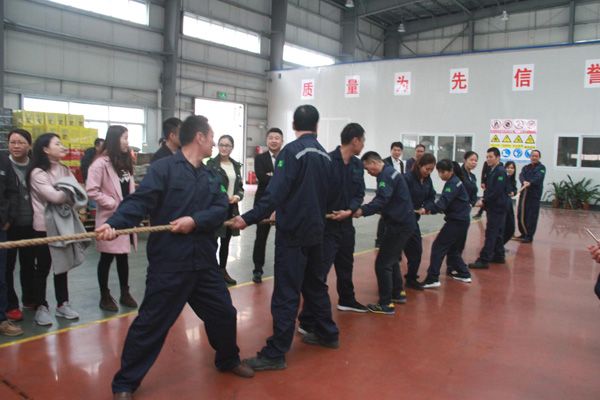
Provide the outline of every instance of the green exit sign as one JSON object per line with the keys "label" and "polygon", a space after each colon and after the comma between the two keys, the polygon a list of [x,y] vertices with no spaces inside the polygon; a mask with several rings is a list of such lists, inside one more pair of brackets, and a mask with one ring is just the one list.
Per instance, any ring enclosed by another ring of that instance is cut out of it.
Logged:
{"label": "green exit sign", "polygon": [[227,94],[222,92],[217,92],[217,97],[224,99],[227,98]]}

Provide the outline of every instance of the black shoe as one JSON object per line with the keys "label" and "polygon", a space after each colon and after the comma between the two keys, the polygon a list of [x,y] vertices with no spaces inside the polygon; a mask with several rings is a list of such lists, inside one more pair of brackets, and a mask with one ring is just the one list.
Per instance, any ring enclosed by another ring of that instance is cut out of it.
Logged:
{"label": "black shoe", "polygon": [[449,276],[454,276],[457,272],[454,270],[450,268],[447,268],[446,271],[446,275]]}
{"label": "black shoe", "polygon": [[426,277],[426,278],[421,284],[424,289],[434,288],[442,286],[441,285],[441,284],[437,278],[430,277]]}
{"label": "black shoe", "polygon": [[340,348],[339,347],[339,340],[331,341],[326,341],[319,337],[316,333],[308,332],[302,338],[302,342],[308,344],[314,345],[318,345],[329,348],[334,349]]}
{"label": "black shoe", "polygon": [[262,273],[258,272],[254,272],[253,275],[252,281],[255,283],[261,283],[262,281]]}
{"label": "black shoe", "polygon": [[521,242],[525,244],[532,243],[533,241],[533,239],[528,237],[524,237],[526,238],[523,238]]}
{"label": "black shoe", "polygon": [[307,327],[300,324],[297,329],[298,333],[303,334],[301,335],[305,335],[308,333],[312,333],[313,331],[313,329]]}
{"label": "black shoe", "polygon": [[489,263],[486,261],[482,260],[479,258],[478,258],[475,263],[470,263],[468,266],[468,268],[473,269],[489,269]]}
{"label": "black shoe", "polygon": [[357,301],[355,299],[354,302],[348,303],[339,303],[337,307],[338,310],[343,311],[352,311],[360,313],[366,313],[368,312],[368,308]]}
{"label": "black shoe", "polygon": [[405,284],[407,288],[410,288],[416,290],[420,290],[420,291],[424,290],[424,289],[420,283],[415,279],[411,278],[407,278]]}
{"label": "black shoe", "polygon": [[501,264],[505,264],[505,258],[503,257],[494,257],[488,262],[492,263]]}
{"label": "black shoe", "polygon": [[270,358],[263,356],[259,353],[257,353],[257,356],[245,359],[242,362],[251,368],[256,371],[273,370],[282,370],[286,368],[286,364],[285,357],[274,358]]}

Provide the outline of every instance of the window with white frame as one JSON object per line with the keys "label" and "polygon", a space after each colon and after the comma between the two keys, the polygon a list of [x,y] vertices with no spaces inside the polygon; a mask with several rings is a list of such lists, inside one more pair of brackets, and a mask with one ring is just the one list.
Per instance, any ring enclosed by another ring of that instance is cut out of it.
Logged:
{"label": "window with white frame", "polygon": [[259,54],[260,52],[260,38],[259,34],[196,15],[189,13],[185,13],[183,20],[183,34],[192,37],[240,49]]}
{"label": "window with white frame", "polygon": [[421,135],[413,134],[404,134],[402,138],[404,149],[402,158],[406,160],[414,157],[415,149],[418,144],[425,146],[425,151],[434,155],[437,160],[448,159],[462,163],[465,153],[472,150],[473,146],[473,135],[447,134],[436,134],[438,135],[426,134]]}
{"label": "window with white frame", "polygon": [[303,66],[309,67],[313,67],[331,65],[335,64],[335,58],[324,54],[286,43],[284,46],[283,57],[284,61]]}
{"label": "window with white frame", "polygon": [[29,111],[82,115],[84,116],[86,128],[98,129],[98,137],[105,138],[109,126],[114,125],[122,125],[128,129],[128,139],[131,146],[140,149],[145,141],[145,110],[142,108],[124,107],[99,104],[84,103],[42,99],[25,97],[23,101],[23,109]]}
{"label": "window with white frame", "polygon": [[148,10],[148,5],[146,1],[138,0],[101,0],[93,1],[71,0],[49,0],[49,1],[100,14],[140,24],[145,25],[149,25]]}
{"label": "window with white frame", "polygon": [[557,140],[556,155],[556,167],[586,168],[600,168],[600,134],[598,135],[570,135],[558,136]]}

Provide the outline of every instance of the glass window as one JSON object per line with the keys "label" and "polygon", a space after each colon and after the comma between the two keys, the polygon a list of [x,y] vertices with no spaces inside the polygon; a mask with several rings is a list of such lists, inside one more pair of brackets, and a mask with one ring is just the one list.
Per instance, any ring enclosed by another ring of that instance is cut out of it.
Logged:
{"label": "glass window", "polygon": [[144,109],[134,108],[119,107],[109,106],[109,120],[113,121],[133,123],[145,123],[144,113]]}
{"label": "glass window", "polygon": [[23,103],[23,109],[29,111],[34,111],[67,114],[69,111],[69,107],[68,102],[61,101],[47,100],[43,99],[29,98],[25,97]]}
{"label": "glass window", "polygon": [[581,163],[581,167],[596,168],[600,168],[600,137],[583,137],[582,146]]}
{"label": "glass window", "polygon": [[438,160],[446,159],[453,160],[454,152],[454,136],[438,136],[438,151],[437,156]]}
{"label": "glass window", "polygon": [[403,160],[407,160],[414,157],[415,149],[416,145],[418,144],[417,139],[418,139],[417,135],[403,135],[402,138],[402,142],[404,147],[403,152],[402,158]]}
{"label": "glass window", "polygon": [[577,137],[558,137],[558,143],[557,158],[556,165],[561,166],[576,167],[577,165],[579,138]]}
{"label": "glass window", "polygon": [[472,144],[473,138],[470,136],[457,136],[456,139],[455,151],[454,160],[460,163],[462,163],[464,159],[464,156],[467,152],[472,150]]}
{"label": "glass window", "polygon": [[148,25],[148,5],[145,1],[137,0],[89,0],[85,1],[79,0],[49,0],[49,1],[88,11],[144,25]]}
{"label": "glass window", "polygon": [[69,112],[71,114],[80,115],[84,115],[85,119],[94,120],[109,120],[108,111],[109,106],[91,104],[83,103],[70,103]]}
{"label": "glass window", "polygon": [[260,36],[256,33],[244,30],[233,26],[229,26],[216,21],[200,17],[190,13],[185,13],[183,20],[183,33],[184,35],[244,50],[259,54],[260,52]]}
{"label": "glass window", "polygon": [[107,122],[91,121],[86,121],[85,125],[87,128],[96,129],[98,130],[98,137],[104,139],[106,136],[107,131],[109,126]]}
{"label": "glass window", "polygon": [[425,146],[425,152],[428,153],[436,154],[435,149],[435,136],[419,136],[419,144],[421,144]]}
{"label": "glass window", "polygon": [[283,60],[285,61],[299,65],[310,67],[315,67],[320,66],[331,65],[335,63],[335,59],[332,57],[306,49],[291,45],[286,44],[284,45]]}
{"label": "glass window", "polygon": [[143,127],[142,125],[134,124],[128,124],[124,126],[128,129],[128,139],[130,147],[135,147],[139,150],[141,150],[143,145],[144,140]]}

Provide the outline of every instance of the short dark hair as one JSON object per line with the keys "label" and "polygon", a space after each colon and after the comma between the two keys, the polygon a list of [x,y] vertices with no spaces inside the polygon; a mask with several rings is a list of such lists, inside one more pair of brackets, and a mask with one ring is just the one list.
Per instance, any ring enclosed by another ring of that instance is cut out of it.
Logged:
{"label": "short dark hair", "polygon": [[541,151],[537,149],[535,149],[531,151],[531,153],[535,152],[539,152],[538,153],[541,159]]}
{"label": "short dark hair", "polygon": [[283,134],[282,130],[276,127],[271,127],[267,132],[267,136],[272,132],[274,132],[280,134],[282,137],[283,139]]}
{"label": "short dark hair", "polygon": [[294,125],[296,131],[310,131],[314,132],[316,130],[316,126],[319,120],[319,114],[317,110],[314,106],[310,105],[302,105],[297,108],[294,113],[293,119]]}
{"label": "short dark hair", "polygon": [[425,149],[426,151],[426,149],[425,145],[421,144],[419,144],[415,146],[415,151],[416,149],[417,148],[422,147],[424,151]]}
{"label": "short dark hair", "polygon": [[173,117],[165,120],[162,125],[163,133],[163,138],[168,140],[170,133],[175,133],[176,129],[180,127],[182,125],[182,121],[178,118]]}
{"label": "short dark hair", "polygon": [[361,161],[364,162],[369,162],[374,161],[383,162],[382,158],[381,157],[377,152],[373,151],[368,151],[361,157]]}
{"label": "short dark hair", "polygon": [[105,139],[100,138],[96,138],[98,139],[95,139],[94,143],[94,147],[98,146],[99,145],[104,143],[105,141]]}
{"label": "short dark hair", "polygon": [[32,137],[30,133],[26,130],[18,128],[16,129],[11,130],[8,136],[8,140],[10,141],[10,137],[14,134],[18,134],[23,137],[27,141],[30,146],[32,145]]}
{"label": "short dark hair", "polygon": [[365,130],[360,124],[356,123],[348,123],[344,128],[341,133],[341,144],[344,145],[349,144],[354,138],[361,139],[364,135]]}
{"label": "short dark hair", "polygon": [[395,147],[399,147],[402,151],[403,150],[403,146],[402,142],[398,141],[397,142],[393,142],[390,147],[390,151],[391,150]]}
{"label": "short dark hair", "polygon": [[226,139],[230,141],[233,148],[234,144],[234,140],[232,136],[228,135],[222,135],[218,140],[217,144],[218,143],[223,139]]}
{"label": "short dark hair", "polygon": [[495,147],[492,147],[487,150],[487,153],[493,153],[495,157],[500,157],[500,153],[499,149]]}
{"label": "short dark hair", "polygon": [[200,132],[204,135],[207,135],[210,129],[210,126],[206,117],[199,115],[192,115],[187,118],[181,125],[179,136],[181,146],[184,146],[192,142],[198,132]]}

